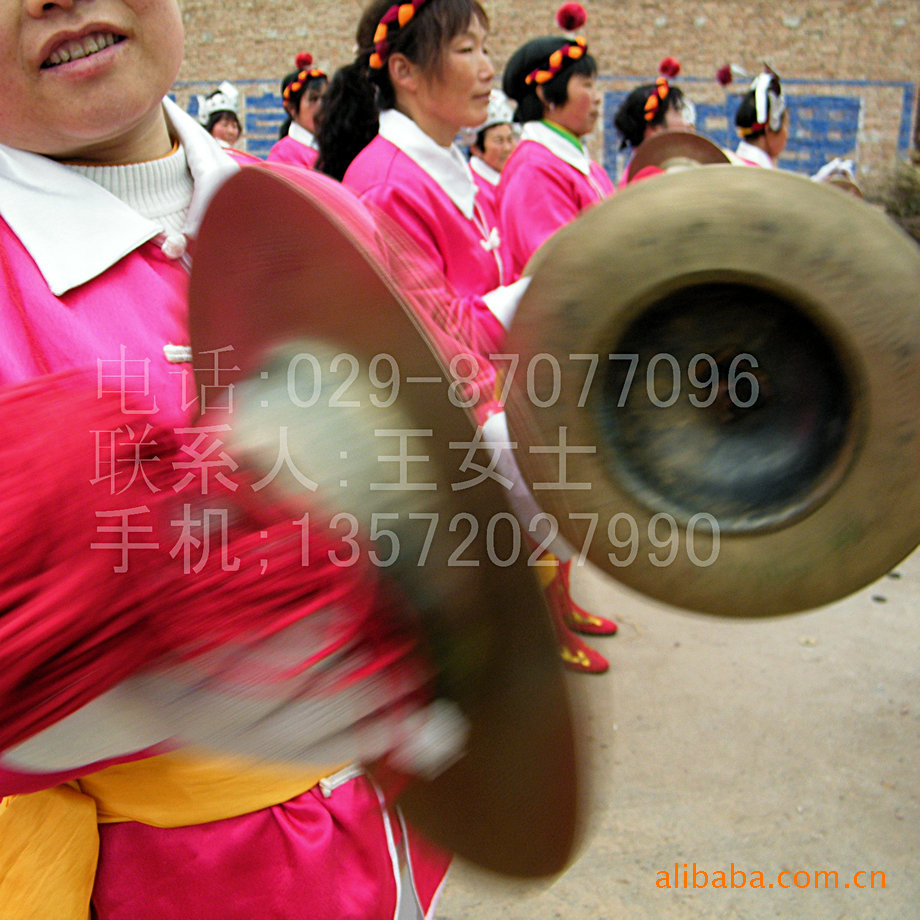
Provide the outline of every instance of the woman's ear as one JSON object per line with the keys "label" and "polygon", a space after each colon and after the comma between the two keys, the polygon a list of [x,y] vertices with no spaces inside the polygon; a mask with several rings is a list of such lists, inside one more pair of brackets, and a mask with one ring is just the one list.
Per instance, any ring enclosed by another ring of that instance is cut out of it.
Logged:
{"label": "woman's ear", "polygon": [[413,92],[417,89],[418,68],[403,53],[393,53],[388,57],[387,62],[388,71],[392,85],[396,89]]}

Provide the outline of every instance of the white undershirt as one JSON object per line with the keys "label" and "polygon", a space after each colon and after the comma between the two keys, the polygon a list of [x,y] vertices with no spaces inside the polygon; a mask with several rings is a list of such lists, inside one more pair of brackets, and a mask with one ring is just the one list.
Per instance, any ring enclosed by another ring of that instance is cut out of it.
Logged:
{"label": "white undershirt", "polygon": [[193,183],[184,148],[180,145],[176,151],[164,157],[145,162],[125,165],[79,165],[67,164],[69,168],[98,184],[141,215],[161,225],[166,233],[181,233],[192,197]]}

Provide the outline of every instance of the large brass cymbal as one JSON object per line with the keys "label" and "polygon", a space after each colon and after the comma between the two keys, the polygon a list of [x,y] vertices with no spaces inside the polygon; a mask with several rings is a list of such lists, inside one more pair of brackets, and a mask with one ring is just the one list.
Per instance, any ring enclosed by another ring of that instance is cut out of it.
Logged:
{"label": "large brass cymbal", "polygon": [[[458,704],[472,728],[464,757],[434,779],[415,778],[398,798],[411,822],[434,841],[496,872],[535,877],[560,871],[572,856],[581,815],[581,790],[572,710],[542,592],[527,565],[527,551],[516,550],[501,487],[489,479],[455,492],[450,485],[471,478],[460,469],[464,455],[455,445],[474,441],[474,425],[466,411],[454,403],[444,355],[433,353],[415,311],[394,281],[395,257],[354,195],[325,177],[292,168],[250,167],[229,180],[211,204],[197,240],[190,295],[192,343],[196,356],[222,354],[222,384],[237,387],[230,443],[262,471],[279,456],[279,429],[288,429],[288,448],[299,469],[320,485],[315,492],[299,494],[306,506],[351,512],[366,530],[373,515],[385,513],[387,530],[398,534],[401,555],[386,571],[413,602],[435,660],[440,693]],[[405,463],[395,489],[373,487],[392,483],[394,444],[379,439],[382,429],[428,432],[406,451],[422,462]],[[196,358],[202,388],[212,384],[211,360]],[[277,485],[296,501],[298,483],[281,471]],[[419,562],[427,527],[436,518],[439,531]],[[383,557],[395,548],[392,537],[377,547]],[[398,372],[399,387],[381,385]]]}
{"label": "large brass cymbal", "polygon": [[683,168],[707,165],[728,164],[731,160],[724,150],[706,137],[691,131],[670,130],[653,135],[642,142],[636,149],[627,169],[627,181],[631,181],[633,177],[643,169],[650,166],[658,167],[666,171],[673,168]]}
{"label": "large brass cymbal", "polygon": [[[916,546],[920,532],[920,250],[887,219],[856,199],[792,174],[745,167],[715,166],[663,176],[631,186],[552,237],[533,260],[533,279],[515,317],[507,350],[520,353],[519,373],[508,402],[509,426],[525,477],[572,542],[626,585],[680,608],[751,617],[812,608],[845,596],[884,574]],[[568,443],[566,480],[579,486],[558,489],[560,433]]]}

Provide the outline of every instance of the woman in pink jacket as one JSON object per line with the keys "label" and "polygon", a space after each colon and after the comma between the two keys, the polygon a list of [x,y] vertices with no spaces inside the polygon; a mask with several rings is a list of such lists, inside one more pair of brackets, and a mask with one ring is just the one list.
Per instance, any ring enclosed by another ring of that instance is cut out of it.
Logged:
{"label": "woman in pink jacket", "polygon": [[[644,84],[631,91],[620,105],[614,116],[614,124],[621,138],[621,149],[628,148],[631,158],[644,140],[670,130],[693,131],[695,123],[695,109],[680,88],[671,81],[680,73],[680,63],[672,57],[665,57],[659,65],[659,76],[655,83]],[[621,178],[621,185],[662,173],[659,167],[651,165],[632,174],[627,166]]]}
{"label": "woman in pink jacket", "polygon": [[[325,96],[319,132],[320,157],[317,168],[342,182],[410,242],[427,283],[442,288],[443,311],[436,319],[443,334],[466,345],[475,367],[458,369],[458,374],[474,378],[467,397],[481,415],[487,415],[493,400],[495,373],[490,356],[501,352],[508,303],[514,295],[505,288],[510,280],[495,216],[488,202],[481,200],[467,162],[454,141],[461,128],[479,125],[486,119],[494,70],[485,47],[488,20],[477,0],[415,0],[410,4],[392,4],[386,0],[375,0],[364,11],[357,29],[358,55],[353,63],[337,71]],[[412,9],[409,17],[397,11]]]}
{"label": "woman in pink jacket", "polygon": [[313,58],[311,54],[304,52],[297,55],[294,71],[285,76],[281,85],[282,103],[287,116],[279,131],[280,138],[272,147],[266,159],[271,162],[279,162],[313,168],[318,155],[318,146],[315,138],[317,113],[328,82],[325,72],[313,66]]}
{"label": "woman in pink jacket", "polygon": [[479,200],[488,202],[493,211],[497,210],[496,194],[502,171],[517,141],[513,125],[513,108],[500,90],[492,90],[487,120],[479,126],[469,146],[470,156],[469,164],[478,190]]}
{"label": "woman in pink jacket", "polygon": [[[510,57],[503,74],[503,91],[518,104],[514,120],[525,123],[520,140],[504,167],[498,189],[500,228],[509,250],[514,275],[521,273],[532,255],[549,236],[615,190],[604,169],[591,159],[581,139],[593,129],[599,115],[600,97],[595,84],[597,69],[583,38],[566,35],[533,39],[522,46]],[[617,633],[617,623],[581,607],[572,597],[570,585],[572,549],[560,540],[552,545],[558,560],[558,577],[548,585],[546,593],[555,620],[564,662],[573,670],[600,674],[608,669],[607,659],[575,633],[603,636]],[[586,19],[581,5],[569,2],[558,11],[557,22],[568,31],[579,28]]]}
{"label": "woman in pink jacket", "polygon": [[[207,433],[194,420],[207,394],[195,386],[187,324],[188,252],[213,193],[240,168],[202,127],[166,98],[183,56],[181,14],[176,0],[54,0],[0,5],[0,77],[9,101],[0,110],[0,422],[4,431],[0,473],[8,501],[0,530],[2,559],[0,778],[0,915],[6,920],[189,920],[320,920],[393,920],[400,902],[428,912],[447,860],[414,847],[406,862],[403,829],[389,818],[377,787],[341,756],[280,768],[175,748],[175,725],[123,701],[134,676],[169,651],[200,643],[231,641],[268,627],[287,650],[317,651],[299,641],[311,610],[335,611],[329,641],[386,609],[370,564],[341,568],[318,553],[308,569],[269,505],[240,498],[247,490],[227,463],[205,502],[181,473]],[[165,534],[178,514],[226,502],[236,509],[227,527],[229,557],[254,553],[293,577],[273,578],[269,592],[253,567],[227,572],[222,553],[213,551],[190,576]],[[215,391],[230,354],[195,355],[215,368]],[[122,522],[126,556],[120,569],[117,523]],[[394,645],[393,690],[404,672]],[[181,708],[187,716],[195,709],[193,692]],[[223,684],[230,702],[234,683]]]}
{"label": "woman in pink jacket", "polygon": [[[410,5],[377,0],[364,10],[357,32],[358,55],[353,63],[335,74],[324,102],[319,135],[321,152],[317,168],[344,182],[411,243],[428,285],[440,286],[444,308],[436,320],[443,334],[468,348],[474,368],[456,368],[465,383],[464,398],[502,444],[508,440],[501,432],[503,413],[499,403],[492,357],[503,353],[504,334],[527,279],[508,285],[511,276],[492,209],[478,194],[469,166],[453,141],[462,128],[481,125],[487,117],[494,71],[486,49],[488,18],[477,0],[413,0],[411,14],[399,16]],[[585,629],[610,635],[617,625],[581,610],[571,600],[568,588],[568,566],[564,564],[546,590],[560,639],[563,661],[574,670],[599,672],[607,669],[607,661],[568,630],[561,611],[581,618]],[[526,529],[533,518],[529,513],[521,523]]]}
{"label": "woman in pink jacket", "polygon": [[[613,185],[603,168],[592,160],[581,139],[592,131],[600,114],[600,95],[596,86],[597,67],[583,38],[567,35],[534,38],[516,50],[507,63],[503,75],[503,92],[518,103],[514,119],[524,124],[520,141],[503,169],[498,195],[500,226],[510,253],[514,273],[519,275],[534,252],[553,233],[589,207],[613,193]],[[557,19],[566,29],[578,29],[585,21],[584,9],[571,2],[560,10]]]}

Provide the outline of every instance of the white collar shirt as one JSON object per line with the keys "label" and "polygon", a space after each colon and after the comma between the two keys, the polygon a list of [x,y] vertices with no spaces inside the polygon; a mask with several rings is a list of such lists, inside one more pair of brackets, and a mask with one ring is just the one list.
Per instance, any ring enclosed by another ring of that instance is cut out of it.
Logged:
{"label": "white collar shirt", "polygon": [[[0,213],[31,255],[56,297],[97,277],[133,251],[165,230],[163,226],[145,217],[93,181],[44,156],[0,145]],[[240,167],[195,120],[167,98],[162,101],[168,122],[185,151],[194,186],[192,198],[182,233],[195,236],[209,201],[222,183]]]}
{"label": "white collar shirt", "polygon": [[318,150],[318,145],[314,134],[293,120],[288,130],[288,135],[291,139],[296,141],[311,149]]}
{"label": "white collar shirt", "polygon": [[379,122],[379,135],[396,146],[431,177],[468,220],[473,218],[476,186],[467,161],[456,146],[441,147],[411,119],[394,109],[381,111]]}
{"label": "white collar shirt", "polygon": [[759,166],[764,168],[775,169],[776,165],[773,159],[761,148],[742,139],[739,144],[735,152],[739,158],[755,163]]}
{"label": "white collar shirt", "polygon": [[584,147],[578,148],[569,140],[541,122],[532,121],[524,124],[521,135],[521,141],[529,140],[540,144],[545,147],[557,157],[573,167],[586,176],[590,176],[591,159]]}
{"label": "white collar shirt", "polygon": [[469,161],[469,165],[473,172],[493,186],[498,186],[501,177],[501,173],[490,166],[480,157],[473,156]]}

